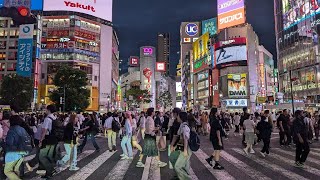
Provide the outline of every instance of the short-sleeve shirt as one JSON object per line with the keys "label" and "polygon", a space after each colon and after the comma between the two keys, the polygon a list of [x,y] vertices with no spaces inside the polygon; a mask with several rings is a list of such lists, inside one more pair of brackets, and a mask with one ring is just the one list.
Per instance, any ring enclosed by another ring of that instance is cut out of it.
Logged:
{"label": "short-sleeve shirt", "polygon": [[245,120],[243,124],[245,128],[245,132],[254,132],[254,130],[255,124],[253,120]]}
{"label": "short-sleeve shirt", "polygon": [[211,118],[210,119],[210,127],[211,125],[210,138],[213,139],[218,139],[217,135],[217,131],[220,131],[220,135],[222,138],[223,132],[223,128],[219,120],[215,117]]}
{"label": "short-sleeve shirt", "polygon": [[107,129],[111,129],[112,127],[112,125],[113,117],[108,117],[105,122],[104,125],[105,128]]}
{"label": "short-sleeve shirt", "polygon": [[178,130],[177,135],[184,137],[182,138],[185,139],[189,140],[190,136],[190,129],[188,125],[189,124],[185,122],[181,124]]}
{"label": "short-sleeve shirt", "polygon": [[55,120],[56,118],[53,114],[49,114],[44,120],[43,125],[42,123],[42,128],[47,129],[46,135],[49,135],[49,131],[50,133],[52,129],[52,120]]}

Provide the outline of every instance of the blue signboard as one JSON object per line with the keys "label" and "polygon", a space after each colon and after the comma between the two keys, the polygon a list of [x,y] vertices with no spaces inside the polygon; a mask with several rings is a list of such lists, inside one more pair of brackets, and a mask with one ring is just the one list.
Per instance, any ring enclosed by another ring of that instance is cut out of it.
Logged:
{"label": "blue signboard", "polygon": [[19,39],[18,42],[18,62],[16,67],[17,73],[18,75],[26,77],[31,77],[32,63],[33,42],[33,39]]}
{"label": "blue signboard", "polygon": [[202,21],[202,34],[206,34],[204,33],[209,32],[209,35],[212,36],[216,34],[217,34],[217,20],[216,18],[212,18],[207,20]]}
{"label": "blue signboard", "polygon": [[[31,10],[42,10],[43,8],[43,0],[31,0]],[[0,7],[4,6],[4,1],[6,0],[0,0]],[[14,1],[18,1],[16,0],[11,0]]]}

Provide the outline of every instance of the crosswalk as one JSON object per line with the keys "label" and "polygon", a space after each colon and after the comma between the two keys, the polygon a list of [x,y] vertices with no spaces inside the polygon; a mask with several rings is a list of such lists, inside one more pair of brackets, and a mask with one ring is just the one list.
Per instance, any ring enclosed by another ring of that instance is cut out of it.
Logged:
{"label": "crosswalk", "polygon": [[[230,148],[221,152],[221,158],[220,162],[225,166],[225,170],[215,170],[204,160],[210,155],[208,150],[200,149],[196,152],[193,152],[190,170],[190,174],[193,180],[205,179],[212,180],[210,179],[224,180],[247,179],[267,180],[276,179],[305,180],[320,179],[320,149],[316,148],[311,148],[311,151],[304,168],[300,168],[294,167],[294,159],[295,154],[294,149],[272,148],[270,154],[264,158],[259,154],[259,148],[255,148],[256,153],[247,155],[241,148]],[[112,152],[106,151],[97,156],[87,163],[81,166],[79,171],[75,172],[69,172],[68,169],[64,169],[53,178],[56,179],[79,180],[96,180],[100,179],[109,180],[131,179],[153,180],[170,179],[174,177],[168,174],[174,172],[167,167],[160,169],[157,165],[156,159],[148,157],[144,159],[145,165],[144,169],[135,167],[139,156],[138,150],[133,150],[134,160],[121,160],[119,156],[121,152]],[[89,150],[79,156],[79,163],[95,152]],[[106,171],[104,167],[111,163],[110,161],[114,161],[116,160],[111,168]],[[99,171],[103,171],[103,177],[97,177],[96,175]],[[37,177],[33,177],[32,179],[37,179]]]}

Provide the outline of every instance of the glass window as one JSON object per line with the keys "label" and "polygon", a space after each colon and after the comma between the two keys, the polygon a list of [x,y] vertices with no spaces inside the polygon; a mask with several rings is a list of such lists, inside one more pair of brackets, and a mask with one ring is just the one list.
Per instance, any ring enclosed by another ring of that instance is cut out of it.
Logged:
{"label": "glass window", "polygon": [[16,30],[10,30],[10,36],[16,36]]}
{"label": "glass window", "polygon": [[5,36],[4,32],[5,31],[0,29],[0,37],[4,37]]}
{"label": "glass window", "polygon": [[0,52],[0,60],[5,60],[6,56],[6,53],[4,52]]}
{"label": "glass window", "polygon": [[16,47],[17,45],[17,41],[15,40],[10,40],[9,43],[9,48],[12,47]]}
{"label": "glass window", "polygon": [[8,25],[8,20],[0,20],[0,27],[7,27]]}
{"label": "glass window", "polygon": [[8,41],[0,41],[0,49],[6,49],[6,42]]}
{"label": "glass window", "polygon": [[10,52],[12,51],[8,52],[8,60],[16,60],[16,56],[17,52]]}

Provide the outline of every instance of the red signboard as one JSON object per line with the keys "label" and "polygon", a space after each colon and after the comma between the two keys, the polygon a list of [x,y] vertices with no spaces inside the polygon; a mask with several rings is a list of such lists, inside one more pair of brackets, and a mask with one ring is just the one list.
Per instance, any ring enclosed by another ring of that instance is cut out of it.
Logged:
{"label": "red signboard", "polygon": [[68,42],[52,42],[42,43],[41,46],[42,49],[61,49],[70,48],[74,48],[75,44],[75,42],[74,41],[70,41]]}
{"label": "red signboard", "polygon": [[246,39],[245,37],[241,37],[239,38],[235,38],[223,41],[219,41],[219,42],[215,44],[215,49],[219,48],[220,47],[230,46],[237,45],[245,45],[246,43]]}
{"label": "red signboard", "polygon": [[135,66],[133,67],[139,66],[139,57],[131,56],[129,60],[129,65],[131,66]]}
{"label": "red signboard", "polygon": [[47,37],[68,37],[69,35],[69,30],[48,30]]}
{"label": "red signboard", "polygon": [[93,34],[88,32],[81,31],[75,30],[74,36],[75,36],[91,40],[95,41],[96,39],[96,35]]}

